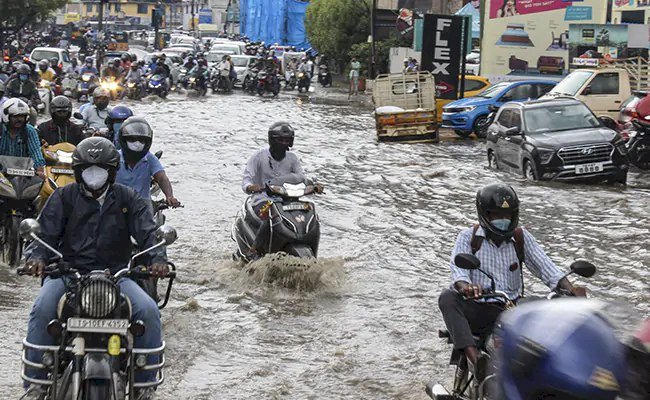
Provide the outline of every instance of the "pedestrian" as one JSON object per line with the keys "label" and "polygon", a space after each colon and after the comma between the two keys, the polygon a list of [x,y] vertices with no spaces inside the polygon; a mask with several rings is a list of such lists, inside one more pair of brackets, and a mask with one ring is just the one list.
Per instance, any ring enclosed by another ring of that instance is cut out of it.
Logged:
{"label": "pedestrian", "polygon": [[349,74],[349,80],[350,88],[349,95],[353,94],[358,96],[358,86],[361,64],[355,57],[353,57],[350,66],[351,66]]}

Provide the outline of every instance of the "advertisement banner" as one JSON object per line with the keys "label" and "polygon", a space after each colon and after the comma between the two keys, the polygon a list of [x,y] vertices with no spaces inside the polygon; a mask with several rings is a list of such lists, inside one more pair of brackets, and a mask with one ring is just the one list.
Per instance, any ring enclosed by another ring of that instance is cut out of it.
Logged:
{"label": "advertisement banner", "polygon": [[431,71],[434,76],[436,87],[436,97],[444,99],[456,99],[458,91],[459,77],[461,58],[464,53],[462,46],[462,27],[464,17],[456,16],[425,14],[424,20],[421,61],[421,69]]}
{"label": "advertisement banner", "polygon": [[576,62],[576,60],[585,59],[596,59],[608,61],[627,58],[628,40],[628,26],[619,24],[570,24],[570,34],[569,57],[572,61],[572,65],[578,66],[583,65],[580,61]]}
{"label": "advertisement banner", "polygon": [[535,76],[541,78],[555,77],[559,79],[569,71],[569,24],[575,23],[602,24],[606,23],[607,1],[597,0],[487,0],[484,15],[483,37],[481,57],[481,74],[495,81],[510,79],[514,76]]}
{"label": "advertisement banner", "polygon": [[612,7],[612,11],[616,12],[619,11],[632,11],[650,9],[650,0],[614,0]]}

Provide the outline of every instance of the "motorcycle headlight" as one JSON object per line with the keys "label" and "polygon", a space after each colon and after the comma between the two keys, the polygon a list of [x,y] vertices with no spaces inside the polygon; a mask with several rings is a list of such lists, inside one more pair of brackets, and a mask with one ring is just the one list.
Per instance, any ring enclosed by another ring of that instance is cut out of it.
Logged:
{"label": "motorcycle headlight", "polygon": [[82,313],[86,316],[92,318],[104,318],[113,312],[117,305],[119,297],[119,292],[115,283],[103,276],[89,276],[82,284],[80,292],[80,304]]}
{"label": "motorcycle headlight", "polygon": [[278,194],[282,195],[287,193],[285,188],[283,186],[277,185],[270,185],[269,188],[272,193]]}
{"label": "motorcycle headlight", "polygon": [[91,76],[89,75],[84,75],[83,74],[82,79],[85,82],[89,82],[91,78]]}
{"label": "motorcycle headlight", "polygon": [[537,151],[538,156],[542,164],[546,164],[550,162],[552,158],[555,153],[555,151],[551,149],[548,149],[538,148]]}

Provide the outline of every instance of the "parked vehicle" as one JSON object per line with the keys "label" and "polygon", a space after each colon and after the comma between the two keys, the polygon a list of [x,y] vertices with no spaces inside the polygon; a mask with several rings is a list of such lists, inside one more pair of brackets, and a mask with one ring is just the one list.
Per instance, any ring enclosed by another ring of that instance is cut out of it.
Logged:
{"label": "parked vehicle", "polygon": [[442,122],[442,127],[452,129],[459,137],[467,137],[473,133],[479,137],[484,139],[483,133],[479,128],[488,117],[490,105],[500,106],[509,101],[524,101],[538,98],[546,93],[556,85],[556,81],[544,80],[524,80],[513,82],[501,82],[489,87],[474,97],[467,98],[454,101],[443,107]]}
{"label": "parked vehicle", "polygon": [[433,75],[429,72],[423,71],[407,74],[401,73],[384,75],[380,75],[375,79],[373,89],[373,101],[375,105],[375,116],[376,128],[379,141],[430,142],[437,142],[439,138],[435,104],[436,98],[436,90]]}
{"label": "parked vehicle", "polygon": [[613,183],[626,183],[628,168],[627,152],[624,140],[614,131],[605,127],[602,123],[584,103],[573,99],[558,99],[507,103],[500,108],[495,121],[488,129],[487,144],[488,163],[491,168],[512,170],[530,180],[587,181],[607,181]]}
{"label": "parked vehicle", "polygon": [[[465,89],[464,98],[475,97],[488,87],[490,83],[488,79],[484,77],[478,76],[466,75],[465,80]],[[443,107],[456,100],[449,99],[436,98],[436,106],[438,122],[442,122]]]}
{"label": "parked vehicle", "polygon": [[470,54],[466,55],[466,62],[465,73],[468,75],[473,75],[478,76],[480,73],[480,49],[473,49]]}

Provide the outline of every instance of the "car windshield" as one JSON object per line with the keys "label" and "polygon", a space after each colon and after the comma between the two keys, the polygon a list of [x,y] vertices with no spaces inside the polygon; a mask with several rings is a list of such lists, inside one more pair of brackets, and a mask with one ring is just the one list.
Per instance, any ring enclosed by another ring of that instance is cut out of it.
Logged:
{"label": "car windshield", "polygon": [[31,56],[32,60],[39,61],[45,59],[49,60],[50,58],[54,57],[58,58],[59,54],[58,53],[54,51],[42,50],[35,50],[32,54]]}
{"label": "car windshield", "polygon": [[590,110],[583,104],[571,104],[569,105],[547,105],[540,107],[529,109],[524,111],[524,119],[527,133],[532,134],[551,133],[561,131],[574,130],[599,127],[600,123]]}
{"label": "car windshield", "polygon": [[476,97],[491,98],[497,97],[502,91],[504,89],[510,85],[510,83],[508,82],[503,82],[496,84],[489,87],[477,95]]}
{"label": "car windshield", "polygon": [[217,62],[221,62],[224,55],[231,54],[233,54],[230,52],[209,52],[206,57],[207,61],[212,63]]}
{"label": "car windshield", "polygon": [[564,94],[572,96],[575,96],[579,90],[584,84],[594,73],[590,71],[574,71],[565,78],[554,87],[551,91],[551,93],[555,93]]}
{"label": "car windshield", "polygon": [[233,62],[234,66],[241,67],[246,67],[248,63],[248,58],[244,57],[231,57],[231,61]]}

